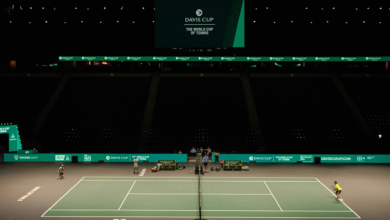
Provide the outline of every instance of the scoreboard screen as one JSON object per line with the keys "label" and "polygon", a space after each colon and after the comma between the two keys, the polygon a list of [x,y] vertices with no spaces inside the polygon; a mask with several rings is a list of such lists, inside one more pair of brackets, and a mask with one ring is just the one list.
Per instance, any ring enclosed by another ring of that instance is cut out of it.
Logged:
{"label": "scoreboard screen", "polygon": [[159,48],[195,48],[240,47],[245,47],[245,11],[244,0],[155,0],[155,46]]}

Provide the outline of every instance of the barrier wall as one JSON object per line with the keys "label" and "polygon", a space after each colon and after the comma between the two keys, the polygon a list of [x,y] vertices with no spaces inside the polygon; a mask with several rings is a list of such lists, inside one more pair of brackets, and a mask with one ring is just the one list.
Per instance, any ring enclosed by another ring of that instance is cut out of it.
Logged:
{"label": "barrier wall", "polygon": [[314,157],[321,157],[321,163],[390,163],[390,155],[361,155],[363,154],[355,155],[334,155],[316,154],[308,155],[304,154],[300,155],[296,154],[243,154],[219,154],[219,160],[240,160],[244,163],[248,163],[254,161],[257,163],[297,163],[298,161],[302,161],[302,163],[314,163]]}
{"label": "barrier wall", "polygon": [[105,162],[133,162],[134,158],[137,157],[138,161],[142,163],[145,159],[150,162],[156,162],[159,160],[176,160],[176,162],[187,162],[187,154],[82,154],[66,153],[62,154],[58,153],[42,154],[27,154],[6,153],[4,156],[4,162],[72,162],[72,156],[78,156],[78,162],[97,162],[101,160]]}

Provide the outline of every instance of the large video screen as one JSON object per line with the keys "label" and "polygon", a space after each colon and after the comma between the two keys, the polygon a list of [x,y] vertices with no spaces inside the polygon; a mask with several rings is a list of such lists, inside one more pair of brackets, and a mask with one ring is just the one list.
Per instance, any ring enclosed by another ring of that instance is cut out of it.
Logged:
{"label": "large video screen", "polygon": [[244,0],[155,0],[155,46],[159,48],[208,48],[231,47],[245,47],[245,19]]}

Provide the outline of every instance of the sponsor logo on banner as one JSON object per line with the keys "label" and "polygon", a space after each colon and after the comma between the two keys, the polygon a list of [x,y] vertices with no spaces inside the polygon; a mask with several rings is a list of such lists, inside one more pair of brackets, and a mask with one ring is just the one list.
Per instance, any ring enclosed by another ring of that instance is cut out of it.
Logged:
{"label": "sponsor logo on banner", "polygon": [[357,162],[365,162],[365,157],[361,156],[357,156]]}
{"label": "sponsor logo on banner", "polygon": [[198,16],[202,16],[203,12],[201,9],[198,9],[196,12],[197,17]]}
{"label": "sponsor logo on banner", "polygon": [[138,156],[132,156],[133,160],[135,157],[138,157],[136,158],[140,161],[145,160],[149,160],[149,157],[151,156],[143,156],[142,155]]}
{"label": "sponsor logo on banner", "polygon": [[313,156],[311,155],[301,155],[300,158],[301,161],[304,162],[313,162]]}
{"label": "sponsor logo on banner", "polygon": [[321,160],[328,161],[351,161],[351,157],[321,157]]}
{"label": "sponsor logo on banner", "polygon": [[14,155],[14,159],[17,160],[19,159],[19,156],[18,155]]}
{"label": "sponsor logo on banner", "polygon": [[58,161],[66,161],[64,160],[69,161],[70,160],[70,156],[68,155],[55,155],[55,160]]}
{"label": "sponsor logo on banner", "polygon": [[16,140],[16,138],[15,134],[11,134],[10,140]]}
{"label": "sponsor logo on banner", "polygon": [[114,160],[125,161],[129,161],[130,158],[129,155],[107,155],[106,158],[107,162],[109,160],[113,161]]}
{"label": "sponsor logo on banner", "polygon": [[249,159],[251,161],[273,161],[273,157],[271,156],[267,156],[269,157],[265,156],[256,157],[254,156],[250,156]]}
{"label": "sponsor logo on banner", "polygon": [[19,156],[19,159],[22,160],[37,160],[38,158],[38,156]]}
{"label": "sponsor logo on banner", "polygon": [[85,154],[84,157],[84,162],[91,162],[92,160],[92,156],[90,155]]}
{"label": "sponsor logo on banner", "polygon": [[7,131],[11,128],[7,127],[0,127],[0,133],[8,132]]}
{"label": "sponsor logo on banner", "polygon": [[29,151],[25,151],[25,154],[29,154]]}
{"label": "sponsor logo on banner", "polygon": [[293,160],[293,156],[275,156],[275,158],[279,161],[291,161],[292,158]]}

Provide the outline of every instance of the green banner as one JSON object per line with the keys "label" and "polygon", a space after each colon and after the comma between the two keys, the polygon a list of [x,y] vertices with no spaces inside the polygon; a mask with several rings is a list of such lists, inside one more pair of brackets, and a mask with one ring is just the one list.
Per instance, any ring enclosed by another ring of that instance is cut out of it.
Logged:
{"label": "green banner", "polygon": [[310,155],[304,154],[305,155],[289,154],[291,155],[285,154],[219,154],[219,160],[240,160],[243,162],[248,163],[252,161],[259,163],[296,163],[301,160],[304,163],[314,163],[314,157],[321,157],[321,163],[390,163],[390,155],[332,155],[320,154],[322,155],[314,154]]}
{"label": "green banner", "polygon": [[8,134],[9,136],[9,152],[17,152],[17,151],[22,149],[22,146],[21,142],[17,125],[9,125],[5,123],[1,123],[3,124],[0,124],[0,134]]}
{"label": "green banner", "polygon": [[74,156],[78,157],[78,162],[97,162],[101,161],[108,162],[133,162],[134,158],[137,157],[138,161],[142,162],[146,160],[150,162],[156,162],[159,160],[174,160],[177,162],[187,162],[187,154],[82,154],[66,153],[34,154],[27,154],[6,153],[4,156],[4,161],[7,162],[72,162],[72,157]]}
{"label": "green banner", "polygon": [[209,56],[211,57],[197,56],[59,56],[59,61],[159,61],[161,62],[174,61],[191,62],[189,61],[204,62],[379,62],[390,61],[390,57],[238,57],[232,56],[222,57],[217,57]]}

